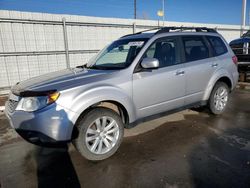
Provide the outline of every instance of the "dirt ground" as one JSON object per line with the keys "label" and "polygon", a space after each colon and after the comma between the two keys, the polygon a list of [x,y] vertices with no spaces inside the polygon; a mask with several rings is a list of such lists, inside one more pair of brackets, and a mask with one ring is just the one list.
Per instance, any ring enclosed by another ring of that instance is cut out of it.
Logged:
{"label": "dirt ground", "polygon": [[231,96],[231,100],[225,113],[220,116],[212,116],[205,111],[201,112],[186,111],[146,123],[127,131],[123,142],[117,153],[109,159],[99,162],[90,162],[85,159],[70,145],[64,148],[44,148],[32,145],[22,140],[9,126],[4,115],[0,115],[0,178],[1,188],[16,187],[68,187],[72,188],[77,187],[150,187],[173,187],[171,188],[184,187],[250,187],[250,91],[236,90]]}

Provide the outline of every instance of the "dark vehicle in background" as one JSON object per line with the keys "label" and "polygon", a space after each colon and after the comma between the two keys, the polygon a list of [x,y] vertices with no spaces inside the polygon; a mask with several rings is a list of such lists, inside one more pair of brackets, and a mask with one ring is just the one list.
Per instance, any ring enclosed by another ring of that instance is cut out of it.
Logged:
{"label": "dark vehicle in background", "polygon": [[[229,44],[236,56],[237,56],[238,60],[238,69],[239,73],[243,74],[244,76],[245,77],[250,73],[250,30],[249,30],[241,36],[241,38],[236,39],[230,42]],[[244,82],[246,79],[246,78],[243,78]]]}

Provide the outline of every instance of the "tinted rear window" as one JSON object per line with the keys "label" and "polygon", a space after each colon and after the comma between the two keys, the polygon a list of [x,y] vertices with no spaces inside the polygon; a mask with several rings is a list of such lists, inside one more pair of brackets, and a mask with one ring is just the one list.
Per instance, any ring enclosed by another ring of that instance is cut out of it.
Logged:
{"label": "tinted rear window", "polygon": [[227,53],[228,49],[227,51],[227,48],[224,43],[220,37],[212,36],[206,36],[212,47],[214,52],[214,56],[217,56]]}
{"label": "tinted rear window", "polygon": [[209,57],[209,50],[204,41],[202,37],[198,36],[187,36],[182,38],[184,46],[185,53],[186,59],[186,61],[194,61],[204,59]]}

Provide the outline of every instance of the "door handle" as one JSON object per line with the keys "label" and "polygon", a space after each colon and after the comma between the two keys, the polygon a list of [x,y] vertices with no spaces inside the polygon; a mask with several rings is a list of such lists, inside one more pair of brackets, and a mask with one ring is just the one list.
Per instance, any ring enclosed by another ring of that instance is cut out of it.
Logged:
{"label": "door handle", "polygon": [[176,73],[177,77],[179,75],[184,75],[185,73],[185,71],[177,71]]}
{"label": "door handle", "polygon": [[217,67],[219,65],[216,63],[214,63],[210,66],[213,67]]}

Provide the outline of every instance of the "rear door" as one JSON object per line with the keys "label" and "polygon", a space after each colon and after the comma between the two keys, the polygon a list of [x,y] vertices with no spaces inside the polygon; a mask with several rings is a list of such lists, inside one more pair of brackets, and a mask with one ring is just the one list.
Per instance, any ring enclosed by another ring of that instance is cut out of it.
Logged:
{"label": "rear door", "polygon": [[182,40],[183,48],[184,52],[183,53],[185,64],[186,82],[186,86],[185,105],[192,104],[201,101],[205,90],[207,86],[209,81],[213,74],[219,67],[219,63],[217,58],[213,56],[213,52],[211,50],[211,46],[207,39],[203,36],[197,35],[182,36]]}

